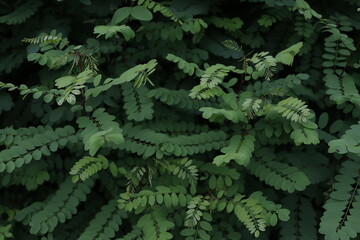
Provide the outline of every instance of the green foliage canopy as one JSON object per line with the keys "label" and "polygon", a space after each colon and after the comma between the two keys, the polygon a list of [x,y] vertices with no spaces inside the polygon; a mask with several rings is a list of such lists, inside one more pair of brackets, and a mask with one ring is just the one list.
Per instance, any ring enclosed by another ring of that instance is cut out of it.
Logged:
{"label": "green foliage canopy", "polygon": [[228,239],[337,240],[360,239],[360,108],[359,81],[360,56],[358,51],[360,26],[359,1],[252,0],[224,1],[216,0],[198,1],[184,0],[164,1],[142,0],[38,0],[0,1],[0,190],[0,239],[53,240],[121,240],[140,239],[151,240],[184,239],[189,240]]}

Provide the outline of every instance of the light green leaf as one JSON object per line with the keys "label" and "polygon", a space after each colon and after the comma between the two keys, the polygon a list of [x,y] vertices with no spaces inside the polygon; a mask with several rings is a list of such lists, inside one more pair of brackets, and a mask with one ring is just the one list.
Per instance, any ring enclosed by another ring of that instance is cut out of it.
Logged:
{"label": "light green leaf", "polygon": [[297,55],[300,51],[303,45],[303,42],[298,42],[300,43],[295,44],[288,48],[280,52],[275,56],[275,60],[284,64],[289,65],[291,66],[294,60],[295,55]]}
{"label": "light green leaf", "polygon": [[145,7],[143,6],[136,6],[132,8],[131,9],[131,16],[138,20],[143,21],[150,21],[153,17],[152,13]]}
{"label": "light green leaf", "polygon": [[103,137],[104,133],[102,132],[98,132],[90,137],[89,142],[89,154],[92,156],[94,156],[99,149],[104,145],[105,141],[104,136]]}
{"label": "light green leaf", "polygon": [[128,7],[124,7],[116,10],[112,18],[111,23],[112,25],[116,25],[116,24],[120,23],[127,18],[128,18],[132,10],[132,8]]}

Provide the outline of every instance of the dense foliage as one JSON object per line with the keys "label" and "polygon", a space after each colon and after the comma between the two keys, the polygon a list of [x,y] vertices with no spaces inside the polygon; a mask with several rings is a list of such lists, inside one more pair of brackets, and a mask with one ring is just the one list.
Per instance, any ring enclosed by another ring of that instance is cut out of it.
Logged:
{"label": "dense foliage", "polygon": [[301,0],[208,0],[204,1],[182,0],[167,1],[139,0],[28,0],[20,1],[0,0],[0,190],[0,239],[43,240],[103,240],[230,239],[333,240],[360,239],[360,96],[357,88],[360,84],[359,62],[360,0],[305,1]]}

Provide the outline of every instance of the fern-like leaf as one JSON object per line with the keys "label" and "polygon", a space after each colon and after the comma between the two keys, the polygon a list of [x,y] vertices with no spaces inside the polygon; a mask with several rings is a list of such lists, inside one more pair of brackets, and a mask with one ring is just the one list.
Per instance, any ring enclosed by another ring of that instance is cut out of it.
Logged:
{"label": "fern-like leaf", "polygon": [[122,85],[124,100],[124,108],[126,111],[129,120],[133,120],[139,122],[139,121],[150,120],[153,118],[153,112],[154,114],[153,105],[154,105],[150,98],[147,96],[148,90],[146,87],[142,86],[138,88],[134,88],[130,83],[124,83]]}
{"label": "fern-like leaf", "polygon": [[46,202],[44,208],[32,215],[29,224],[31,234],[45,235],[46,233],[53,232],[56,226],[60,223],[64,223],[66,220],[71,218],[73,214],[75,214],[77,208],[81,202],[86,200],[86,196],[90,191],[91,188],[95,182],[90,179],[85,182],[75,184],[71,182],[69,177],[65,182],[60,185],[60,187],[54,195]]}
{"label": "fern-like leaf", "polygon": [[43,35],[33,38],[26,38],[22,39],[22,42],[34,44],[48,43],[52,43],[54,44],[58,43],[63,40],[63,39],[57,36],[49,35]]}
{"label": "fern-like leaf", "polygon": [[104,205],[101,209],[101,211],[96,214],[94,219],[90,221],[89,225],[80,236],[77,240],[100,239],[105,240],[109,240],[114,238],[116,233],[121,228],[119,228],[122,224],[122,219],[126,218],[127,214],[123,211],[125,210],[118,209],[116,200],[111,200],[108,204]]}
{"label": "fern-like leaf", "polygon": [[210,205],[210,202],[207,200],[200,197],[194,197],[189,203],[189,204],[187,207],[187,215],[185,219],[184,224],[187,227],[192,228],[196,227],[201,218],[203,214],[202,212],[206,211]]}
{"label": "fern-like leaf", "polygon": [[291,211],[290,218],[287,222],[281,222],[280,225],[281,229],[280,232],[281,236],[280,240],[297,239],[304,239],[302,240],[311,239],[318,239],[316,225],[317,225],[316,218],[316,213],[309,199],[299,196],[289,195],[283,199],[284,206],[288,208]]}
{"label": "fern-like leaf", "polygon": [[295,191],[295,190],[302,191],[309,185],[310,185],[310,181],[306,175],[302,171],[296,167],[291,166],[285,163],[279,162],[274,160],[275,156],[265,150],[258,153],[264,156],[261,158],[254,158],[247,167],[250,171],[250,172],[256,176],[262,181],[276,189],[280,189],[291,193]]}
{"label": "fern-like leaf", "polygon": [[281,101],[276,105],[275,110],[283,117],[292,121],[300,123],[305,122],[307,121],[310,114],[310,110],[309,110],[307,105],[302,101],[296,98],[290,97]]}
{"label": "fern-like leaf", "polygon": [[153,11],[154,13],[159,12],[166,17],[171,19],[173,21],[180,24],[183,24],[183,21],[176,16],[170,9],[159,3],[152,0],[138,0],[138,5],[141,5],[146,7]]}
{"label": "fern-like leaf", "polygon": [[154,206],[150,213],[143,215],[139,220],[137,224],[138,227],[142,229],[144,235],[144,239],[162,239],[164,240],[173,239],[173,235],[169,232],[168,231],[175,226],[175,224],[167,219],[166,218],[167,215],[165,210],[162,209]]}
{"label": "fern-like leaf", "polygon": [[199,72],[201,72],[198,65],[194,63],[190,63],[183,59],[173,54],[168,54],[166,57],[166,59],[172,62],[177,63],[179,69],[180,69],[185,73],[191,76],[196,72],[197,74],[197,70]]}
{"label": "fern-like leaf", "polygon": [[230,140],[229,146],[223,148],[222,147],[221,152],[225,154],[215,157],[213,163],[217,165],[217,166],[228,163],[232,160],[234,160],[237,164],[245,166],[249,164],[252,154],[254,150],[254,144],[255,140],[254,136],[254,132],[250,132],[250,133],[244,136],[238,135],[233,136]]}
{"label": "fern-like leaf", "polygon": [[343,136],[342,135],[341,139],[333,140],[329,142],[329,152],[331,153],[335,152],[341,154],[351,153],[358,154],[360,153],[360,148],[359,144],[360,140],[360,134],[359,136],[360,130],[360,122],[357,123],[359,124],[352,125],[349,130],[347,130]]}
{"label": "fern-like leaf", "polygon": [[82,138],[85,145],[85,150],[89,150],[90,155],[94,156],[99,149],[107,142],[110,142],[116,144],[121,144],[124,140],[122,133],[122,129],[119,126],[117,122],[113,121],[115,117],[105,112],[105,109],[99,108],[93,112],[92,116],[84,116],[77,119],[77,122],[80,128],[85,129],[81,133]]}
{"label": "fern-like leaf", "polygon": [[16,168],[20,168],[25,164],[29,164],[33,160],[40,160],[44,156],[50,156],[52,152],[56,152],[60,148],[64,148],[66,144],[71,143],[75,143],[79,140],[74,134],[75,131],[73,127],[68,126],[64,128],[58,128],[54,130],[48,130],[41,134],[38,134],[31,138],[26,139],[11,147],[0,152],[0,173],[5,171],[9,173],[13,172]]}
{"label": "fern-like leaf", "polygon": [[297,55],[300,51],[303,45],[303,42],[298,42],[300,43],[295,44],[288,48],[278,53],[275,57],[276,61],[280,62],[284,64],[289,65],[291,66],[294,60],[295,55]]}
{"label": "fern-like leaf", "polygon": [[231,49],[235,51],[242,52],[242,48],[240,47],[236,41],[232,40],[226,40],[221,43],[227,48]]}
{"label": "fern-like leaf", "polygon": [[4,23],[8,25],[12,25],[19,24],[24,22],[33,15],[35,14],[38,9],[42,4],[42,1],[38,0],[30,0],[32,1],[28,1],[21,5],[17,7],[15,11],[6,15],[1,16],[0,19],[0,23]]}
{"label": "fern-like leaf", "polygon": [[325,238],[330,239],[344,239],[355,238],[360,231],[358,227],[358,219],[360,218],[360,214],[358,210],[360,198],[359,192],[360,182],[360,175],[359,173],[360,165],[358,161],[348,160],[341,165],[340,174],[335,177],[336,181],[333,185],[333,190],[330,195],[330,199],[326,201],[325,206],[324,204],[325,211],[321,219],[319,232],[325,235]]}
{"label": "fern-like leaf", "polygon": [[177,159],[161,160],[157,160],[156,163],[162,166],[174,175],[180,178],[181,179],[187,179],[192,186],[196,185],[198,178],[198,170],[195,165],[192,165],[192,161],[187,158],[183,158],[181,159]]}
{"label": "fern-like leaf", "polygon": [[70,171],[70,175],[73,175],[72,180],[75,183],[79,181],[79,180],[84,181],[101,170],[104,169],[108,168],[108,160],[104,157],[100,155],[96,158],[90,157],[85,157],[76,162],[74,166],[72,167]]}

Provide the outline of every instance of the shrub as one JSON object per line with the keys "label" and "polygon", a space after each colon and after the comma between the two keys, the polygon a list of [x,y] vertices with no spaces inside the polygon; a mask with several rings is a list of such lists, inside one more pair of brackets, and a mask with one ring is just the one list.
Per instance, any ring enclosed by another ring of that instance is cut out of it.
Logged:
{"label": "shrub", "polygon": [[1,1],[0,88],[0,215],[0,239],[82,240],[179,239],[319,239],[334,240],[357,239],[360,228],[360,96],[357,87],[360,83],[358,41],[360,27],[359,0],[334,1],[272,0],[209,1],[97,0],[28,0],[24,1]]}

